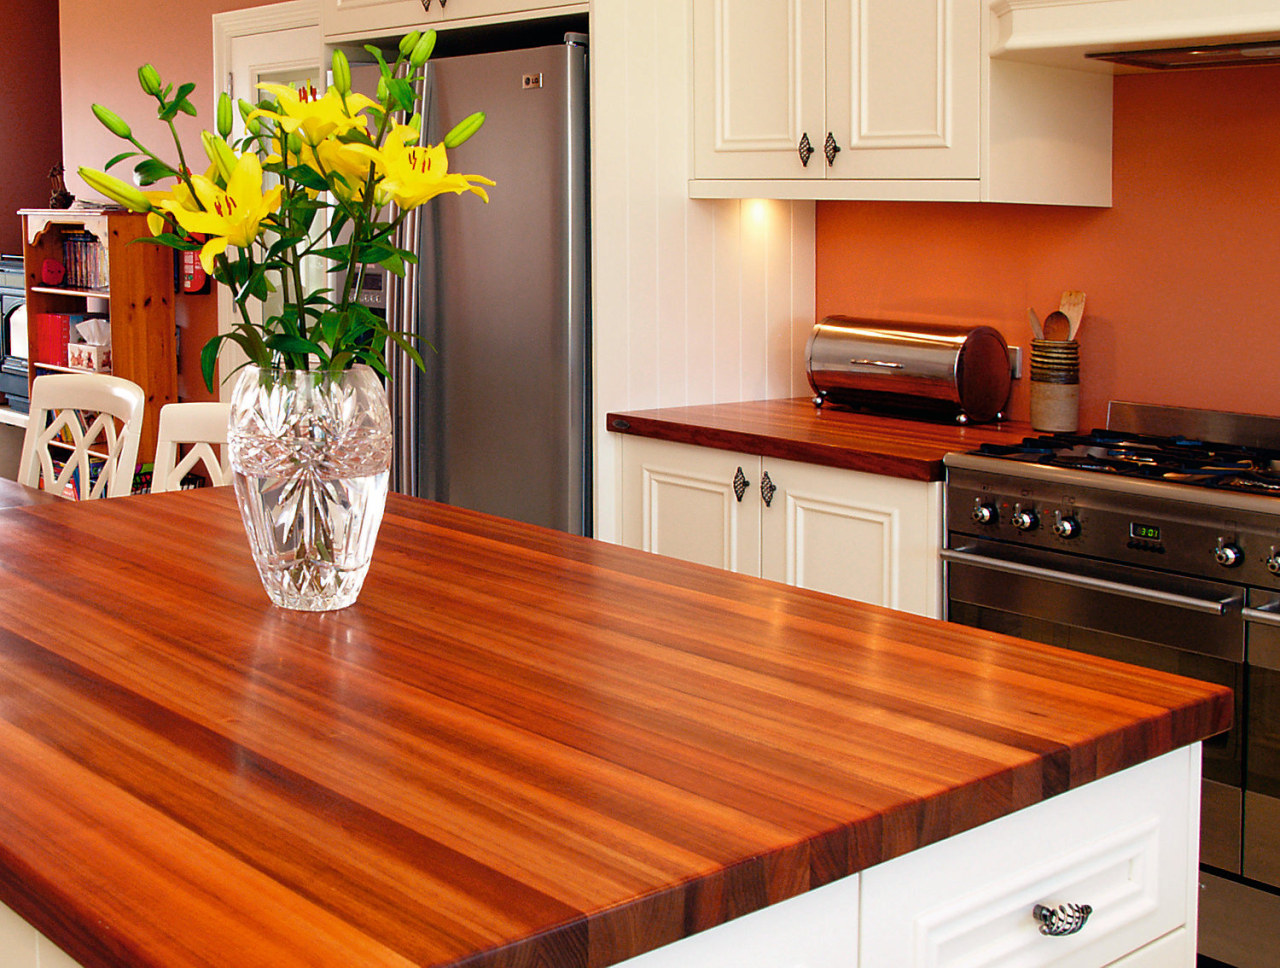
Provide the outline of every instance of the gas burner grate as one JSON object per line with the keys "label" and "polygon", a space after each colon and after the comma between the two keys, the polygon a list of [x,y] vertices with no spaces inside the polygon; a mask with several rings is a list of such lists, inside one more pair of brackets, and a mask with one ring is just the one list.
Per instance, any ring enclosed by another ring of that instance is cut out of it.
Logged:
{"label": "gas burner grate", "polygon": [[1106,474],[1187,484],[1280,494],[1280,451],[1221,443],[1180,436],[1156,436],[1101,429],[1095,429],[1087,434],[1061,433],[1030,437],[1011,445],[985,444],[973,453],[1002,459]]}

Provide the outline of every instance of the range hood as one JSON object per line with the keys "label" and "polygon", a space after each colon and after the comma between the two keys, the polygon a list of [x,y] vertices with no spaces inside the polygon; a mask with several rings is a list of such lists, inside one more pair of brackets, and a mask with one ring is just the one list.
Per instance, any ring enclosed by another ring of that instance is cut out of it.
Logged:
{"label": "range hood", "polygon": [[990,56],[1082,70],[1123,73],[1149,69],[1175,69],[1280,63],[1280,0],[991,0]]}

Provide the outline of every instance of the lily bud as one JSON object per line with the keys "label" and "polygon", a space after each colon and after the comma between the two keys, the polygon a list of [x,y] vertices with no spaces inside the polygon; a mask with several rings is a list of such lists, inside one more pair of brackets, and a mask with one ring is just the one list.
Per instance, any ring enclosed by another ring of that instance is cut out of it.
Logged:
{"label": "lily bud", "polygon": [[376,100],[381,104],[385,104],[389,94],[385,77],[380,77],[377,85],[376,94]]}
{"label": "lily bud", "polygon": [[351,92],[351,73],[347,56],[340,50],[334,50],[332,59],[333,87],[337,89],[340,94],[345,95]]}
{"label": "lily bud", "polygon": [[150,212],[153,207],[146,195],[134,186],[106,173],[85,167],[79,167],[78,172],[82,179],[93,189],[124,206],[132,212],[141,213]]}
{"label": "lily bud", "polygon": [[237,159],[234,153],[226,141],[207,131],[201,131],[201,140],[207,156],[214,165],[224,184],[228,181],[236,167]]}
{"label": "lily bud", "polygon": [[416,113],[407,121],[407,127],[411,128],[414,132],[414,138],[412,139],[415,143],[420,140],[421,136],[422,117],[421,113]]}
{"label": "lily bud", "polygon": [[409,64],[415,68],[421,67],[430,57],[436,43],[437,35],[435,29],[429,29],[419,40],[412,50],[409,56]]}
{"label": "lily bud", "polygon": [[120,138],[127,139],[131,138],[131,130],[128,124],[116,114],[100,104],[94,103],[91,108],[93,113],[107,129]]}
{"label": "lily bud", "polygon": [[421,38],[421,32],[416,30],[403,36],[399,43],[399,54],[406,57],[409,56]]}
{"label": "lily bud", "polygon": [[148,96],[154,96],[160,92],[162,85],[161,79],[157,71],[150,63],[142,65],[138,70],[138,77],[141,88]]}
{"label": "lily bud", "polygon": [[233,106],[230,96],[225,92],[220,92],[218,99],[216,113],[216,127],[219,135],[224,139],[230,136],[233,126]]}
{"label": "lily bud", "polygon": [[470,138],[482,125],[486,119],[485,112],[475,112],[457,125],[447,134],[443,140],[444,146],[449,149],[456,148]]}
{"label": "lily bud", "polygon": [[303,148],[303,142],[301,137],[296,130],[288,133],[286,140],[286,144],[289,152],[294,155],[300,154]]}

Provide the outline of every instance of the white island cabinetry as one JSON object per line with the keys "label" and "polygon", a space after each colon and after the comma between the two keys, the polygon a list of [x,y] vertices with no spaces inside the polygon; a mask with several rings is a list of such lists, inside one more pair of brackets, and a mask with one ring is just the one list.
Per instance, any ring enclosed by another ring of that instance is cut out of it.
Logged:
{"label": "white island cabinetry", "polygon": [[[1195,961],[1196,874],[1200,748],[1198,743],[1123,771],[668,946],[621,963],[620,968],[956,968],[1048,968],[1191,968]],[[1038,904],[1052,908],[1065,903],[1087,904],[1093,909],[1079,930],[1063,936],[1044,935],[1034,913]]]}
{"label": "white island cabinetry", "polygon": [[621,526],[622,542],[631,547],[932,617],[940,614],[941,483],[910,480],[636,436],[625,436],[622,441],[623,484]]}

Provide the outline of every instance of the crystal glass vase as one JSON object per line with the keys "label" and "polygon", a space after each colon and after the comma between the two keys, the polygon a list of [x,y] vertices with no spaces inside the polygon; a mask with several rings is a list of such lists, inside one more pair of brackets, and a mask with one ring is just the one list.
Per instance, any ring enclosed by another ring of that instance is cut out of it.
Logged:
{"label": "crystal glass vase", "polygon": [[276,606],[317,612],[342,608],[355,603],[367,573],[386,501],[393,434],[385,389],[373,370],[363,365],[337,373],[321,371],[270,370],[249,366],[242,370],[233,393],[227,443],[235,490],[254,559],[269,598]]}

